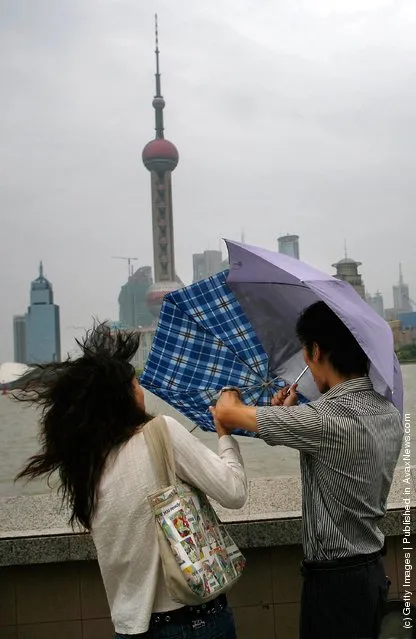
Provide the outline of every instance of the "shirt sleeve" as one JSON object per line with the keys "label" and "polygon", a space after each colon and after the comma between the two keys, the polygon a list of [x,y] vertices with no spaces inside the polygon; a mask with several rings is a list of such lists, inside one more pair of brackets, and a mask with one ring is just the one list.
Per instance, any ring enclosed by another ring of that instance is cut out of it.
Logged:
{"label": "shirt sleeve", "polygon": [[321,445],[322,437],[322,422],[321,418],[313,404],[304,404],[299,406],[287,407],[282,406],[272,407],[258,407],[256,413],[256,418],[259,437],[263,439],[268,445],[283,445],[306,453],[313,454],[318,453]]}
{"label": "shirt sleeve", "polygon": [[248,492],[246,475],[243,462],[237,441],[232,436],[223,436],[219,438],[218,449],[218,455],[213,452],[194,436],[183,426],[173,418],[164,415],[167,424],[173,447],[177,475],[183,480],[198,488],[226,508],[239,509],[245,504]]}

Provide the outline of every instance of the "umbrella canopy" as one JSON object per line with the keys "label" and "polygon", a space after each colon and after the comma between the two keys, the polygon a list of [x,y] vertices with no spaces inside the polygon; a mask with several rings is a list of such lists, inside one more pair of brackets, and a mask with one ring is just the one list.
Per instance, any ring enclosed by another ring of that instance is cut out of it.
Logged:
{"label": "umbrella canopy", "polygon": [[[286,382],[271,373],[269,358],[241,306],[226,282],[227,271],[183,288],[165,296],[151,351],[140,381],[142,386],[159,397],[184,414],[204,430],[215,430],[208,407],[224,385],[239,387],[246,403],[252,405],[269,405],[272,397]],[[240,434],[254,435],[240,430]]]}
{"label": "umbrella canopy", "polygon": [[[300,345],[295,332],[296,321],[302,311],[311,304],[319,300],[325,302],[347,326],[370,360],[370,377],[376,390],[394,403],[403,415],[403,387],[400,367],[394,351],[393,336],[389,326],[356,292],[350,285],[289,256],[263,249],[234,242],[227,241],[230,263],[230,270],[227,282],[233,291],[269,357],[272,374],[293,380],[295,371],[299,370],[301,354]],[[312,399],[313,391],[307,395]]]}

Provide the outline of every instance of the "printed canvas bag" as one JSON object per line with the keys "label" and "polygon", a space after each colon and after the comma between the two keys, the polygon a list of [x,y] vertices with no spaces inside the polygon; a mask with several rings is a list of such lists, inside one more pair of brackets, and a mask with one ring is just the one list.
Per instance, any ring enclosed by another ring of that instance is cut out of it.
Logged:
{"label": "printed canvas bag", "polygon": [[240,577],[245,565],[245,559],[219,520],[206,495],[196,488],[184,483],[176,476],[173,450],[165,420],[159,417],[146,424],[143,430],[146,442],[153,461],[160,488],[148,497],[155,519],[162,562],[166,584],[172,600],[187,605],[205,603],[231,588]]}

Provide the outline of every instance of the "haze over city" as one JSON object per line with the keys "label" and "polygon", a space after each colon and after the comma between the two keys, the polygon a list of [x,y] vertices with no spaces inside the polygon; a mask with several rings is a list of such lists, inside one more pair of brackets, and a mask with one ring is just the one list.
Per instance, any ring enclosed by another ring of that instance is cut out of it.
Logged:
{"label": "haze over city", "polygon": [[180,159],[173,177],[173,204],[177,273],[185,283],[192,280],[192,253],[218,248],[221,237],[239,238],[244,228],[246,242],[277,249],[277,236],[287,233],[300,234],[301,258],[332,274],[331,264],[343,257],[345,237],[349,256],[364,263],[360,270],[369,293],[379,288],[390,306],[392,285],[397,282],[399,260],[412,293],[416,277],[413,236],[416,225],[413,214],[416,128],[415,49],[416,8],[413,3],[358,0],[281,2],[158,2],[67,0],[0,0],[0,28],[1,34],[0,87],[3,92],[0,125],[1,188],[0,193],[0,299],[0,362],[13,359],[12,316],[27,308],[30,282],[36,277],[41,258],[61,310],[62,353],[73,348],[73,336],[91,324],[91,317],[118,318],[117,295],[128,274],[125,262],[113,260],[115,255],[138,256],[135,266],[152,264],[150,177],[140,160],[144,144],[154,137],[154,47],[153,14],[158,11],[166,136],[178,147]]}

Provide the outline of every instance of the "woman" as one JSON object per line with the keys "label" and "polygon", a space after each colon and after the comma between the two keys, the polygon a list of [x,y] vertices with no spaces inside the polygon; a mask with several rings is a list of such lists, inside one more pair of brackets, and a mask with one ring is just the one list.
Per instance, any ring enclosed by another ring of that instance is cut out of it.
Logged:
{"label": "woman", "polygon": [[[164,582],[154,521],[147,498],[158,487],[142,430],[143,425],[152,418],[145,411],[143,391],[137,382],[133,366],[129,363],[138,348],[139,336],[133,333],[112,333],[108,326],[101,324],[93,329],[79,345],[83,355],[77,359],[39,366],[41,373],[18,397],[42,406],[41,427],[41,451],[30,459],[17,478],[33,478],[58,472],[63,500],[69,507],[71,525],[79,524],[91,532],[95,545],[117,638],[129,637],[181,639],[195,635],[200,639],[236,639],[232,614],[223,595],[198,609],[178,604],[170,599]],[[230,508],[242,508],[247,496],[247,482],[238,445],[226,432],[217,420],[216,427],[219,438],[219,455],[214,454],[173,418],[165,417],[173,447],[177,474],[183,480],[197,487],[224,506]]]}

